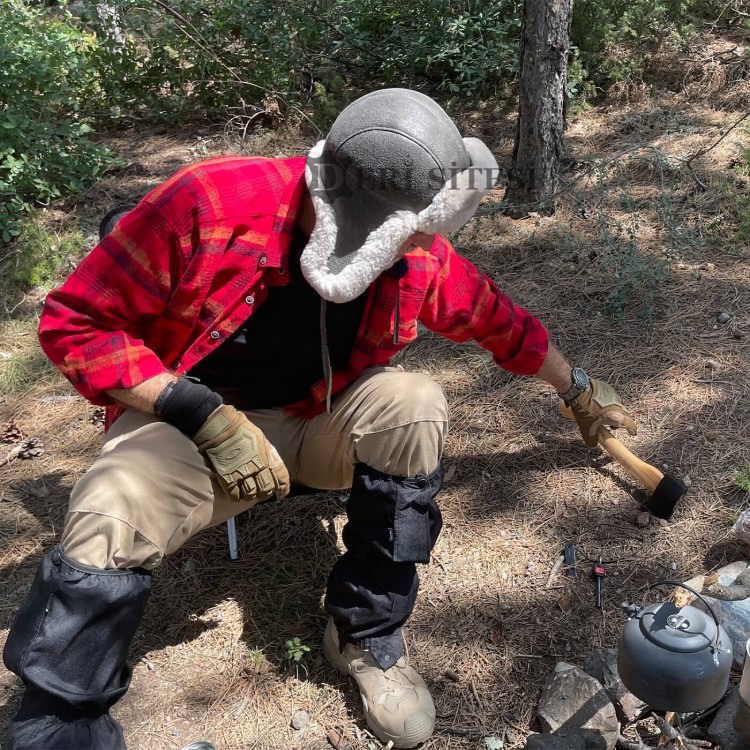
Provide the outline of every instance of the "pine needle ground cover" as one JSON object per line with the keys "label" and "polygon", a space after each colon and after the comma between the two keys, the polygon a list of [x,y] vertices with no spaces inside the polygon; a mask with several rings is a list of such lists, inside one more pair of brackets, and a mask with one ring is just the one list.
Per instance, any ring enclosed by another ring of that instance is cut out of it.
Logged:
{"label": "pine needle ground cover", "polygon": [[[421,567],[421,596],[406,633],[407,651],[433,691],[440,718],[428,750],[474,750],[489,736],[504,739],[506,748],[520,748],[536,724],[535,707],[544,684],[559,659],[578,664],[595,648],[616,646],[624,619],[619,603],[627,599],[659,601],[652,585],[665,578],[684,580],[748,555],[730,536],[730,527],[750,498],[738,477],[750,463],[750,141],[744,117],[750,92],[747,78],[723,62],[730,41],[708,38],[699,53],[660,60],[665,84],[659,94],[632,83],[615,89],[606,101],[570,119],[559,209],[554,216],[512,220],[501,214],[502,186],[483,204],[480,216],[454,238],[454,244],[519,303],[542,319],[569,360],[615,385],[641,427],[637,437],[622,440],[640,457],[691,486],[670,522],[642,515],[643,491],[598,449],[586,449],[573,425],[558,415],[556,398],[543,383],[506,374],[477,346],[452,344],[426,332],[399,359],[405,369],[429,372],[446,390],[453,418],[445,458],[448,480],[440,497],[446,525],[429,566]],[[241,559],[230,562],[224,525],[200,534],[159,568],[148,613],[130,654],[135,667],[131,690],[115,709],[132,750],[168,750],[207,737],[221,750],[323,750],[337,736],[357,750],[381,747],[367,731],[354,689],[323,660],[321,638],[326,619],[321,604],[327,574],[340,551],[346,494],[327,493],[259,506],[237,520]],[[94,458],[102,437],[101,413],[79,398],[42,356],[34,336],[43,289],[5,300],[0,326],[0,571],[1,641],[43,555],[60,536],[69,491]],[[93,245],[100,216],[115,203],[137,198],[184,164],[221,153],[304,154],[315,139],[304,131],[281,131],[241,140],[217,129],[163,134],[121,132],[108,145],[127,163],[79,198],[51,206],[40,220],[40,230],[59,241],[78,236],[79,253]],[[514,119],[489,109],[454,113],[466,135],[484,137],[506,165],[513,145]],[[14,676],[0,669],[0,732],[11,718],[23,690]],[[610,559],[601,610],[595,608],[590,558]],[[578,547],[578,576],[570,579],[552,569],[567,541]],[[2,462],[19,443],[37,439],[29,455]],[[302,709],[310,718],[304,729],[291,727],[292,716]],[[12,274],[19,258],[3,256],[3,277]]]}

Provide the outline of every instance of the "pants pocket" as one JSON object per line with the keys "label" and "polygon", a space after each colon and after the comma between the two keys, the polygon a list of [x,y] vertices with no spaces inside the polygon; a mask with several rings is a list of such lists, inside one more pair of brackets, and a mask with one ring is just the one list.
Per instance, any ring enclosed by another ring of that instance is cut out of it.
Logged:
{"label": "pants pocket", "polygon": [[421,487],[414,487],[397,494],[396,498],[393,528],[393,561],[401,562],[429,563],[430,555],[442,527],[442,516],[435,499]]}

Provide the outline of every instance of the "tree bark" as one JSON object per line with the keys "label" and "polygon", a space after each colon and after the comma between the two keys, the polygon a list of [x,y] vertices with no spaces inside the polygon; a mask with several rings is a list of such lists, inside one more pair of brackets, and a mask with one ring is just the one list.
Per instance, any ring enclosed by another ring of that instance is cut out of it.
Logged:
{"label": "tree bark", "polygon": [[95,9],[99,27],[103,34],[105,48],[114,56],[121,57],[126,41],[125,34],[122,27],[122,21],[117,7],[105,1],[96,3]]}
{"label": "tree bark", "polygon": [[519,110],[515,143],[504,201],[510,204],[507,213],[515,218],[526,216],[531,209],[543,214],[554,214],[555,206],[553,196],[557,193],[559,163],[563,150],[563,137],[565,124],[566,90],[570,30],[573,0],[525,0],[522,27],[519,80]]}

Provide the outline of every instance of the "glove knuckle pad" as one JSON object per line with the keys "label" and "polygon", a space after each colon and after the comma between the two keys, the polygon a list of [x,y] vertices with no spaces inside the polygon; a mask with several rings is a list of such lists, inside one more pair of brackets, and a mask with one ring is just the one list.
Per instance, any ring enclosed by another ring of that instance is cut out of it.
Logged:
{"label": "glove knuckle pad", "polygon": [[236,501],[265,500],[277,492],[282,498],[288,494],[290,485],[288,472],[278,452],[267,440],[264,434],[241,412],[225,404],[212,415],[194,439],[211,464],[227,493]]}

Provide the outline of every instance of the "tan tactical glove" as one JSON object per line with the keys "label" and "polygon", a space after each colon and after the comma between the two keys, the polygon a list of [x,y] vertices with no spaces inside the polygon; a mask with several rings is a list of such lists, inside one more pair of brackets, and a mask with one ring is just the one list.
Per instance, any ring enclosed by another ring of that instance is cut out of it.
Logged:
{"label": "tan tactical glove", "polygon": [[600,426],[605,425],[614,428],[623,427],[632,435],[637,434],[637,425],[624,408],[615,390],[605,382],[590,378],[590,386],[576,398],[567,403],[579,427],[584,441],[590,447],[597,446],[597,431]]}
{"label": "tan tactical glove", "polygon": [[193,438],[199,449],[208,459],[216,472],[220,482],[235,501],[266,500],[275,494],[281,500],[290,492],[290,481],[288,472],[276,449],[268,442],[263,433],[241,412],[229,405],[221,405],[208,418]]}

